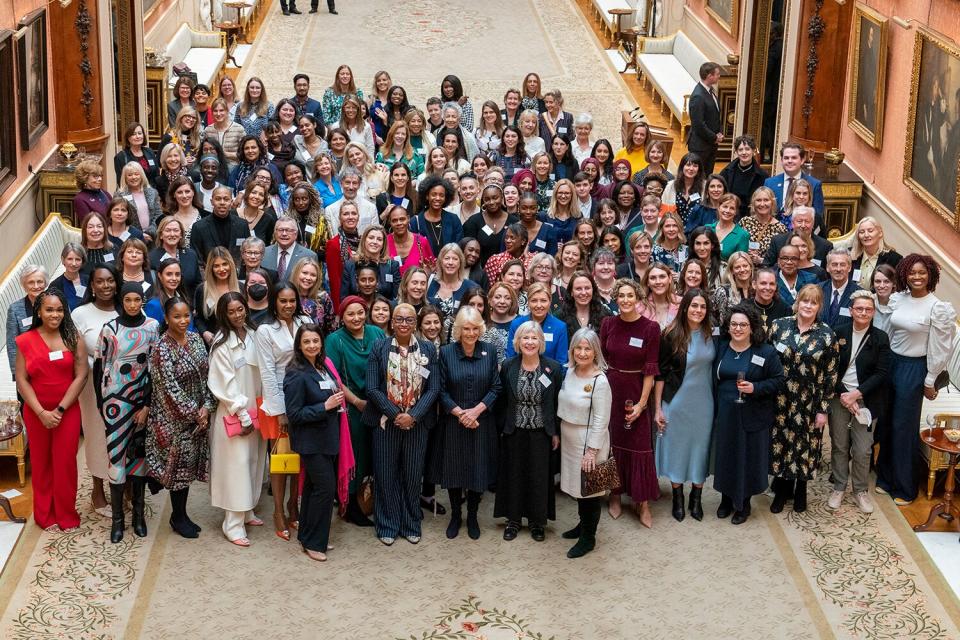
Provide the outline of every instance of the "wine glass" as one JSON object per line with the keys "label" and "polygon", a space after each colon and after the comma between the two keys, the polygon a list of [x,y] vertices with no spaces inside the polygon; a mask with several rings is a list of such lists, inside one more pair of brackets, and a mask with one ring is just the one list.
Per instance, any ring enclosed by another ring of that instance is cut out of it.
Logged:
{"label": "wine glass", "polygon": [[925,420],[927,427],[926,434],[923,438],[924,441],[928,443],[932,443],[935,441],[935,437],[931,434],[936,425],[936,419],[934,414],[927,414]]}
{"label": "wine glass", "polygon": [[[745,371],[740,371],[737,375],[737,380],[738,390],[740,383],[745,381]],[[739,395],[735,403],[744,405],[745,401],[743,397],[743,393],[738,391]]]}
{"label": "wine glass", "polygon": [[[629,399],[625,401],[624,407],[625,415],[626,415],[632,412],[635,404],[633,400]],[[624,427],[625,430],[632,430],[632,423],[625,420]]]}

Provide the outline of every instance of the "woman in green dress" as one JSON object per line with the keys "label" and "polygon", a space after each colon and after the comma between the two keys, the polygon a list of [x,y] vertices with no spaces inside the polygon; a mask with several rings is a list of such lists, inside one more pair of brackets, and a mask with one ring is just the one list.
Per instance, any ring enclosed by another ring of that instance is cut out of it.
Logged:
{"label": "woman in green dress", "polygon": [[367,304],[358,296],[348,296],[341,302],[340,309],[341,327],[329,335],[326,342],[326,354],[340,374],[344,385],[344,391],[348,405],[348,419],[356,467],[355,474],[349,484],[349,501],[345,516],[347,520],[359,526],[373,526],[372,522],[362,512],[356,499],[361,482],[371,474],[371,459],[372,437],[368,427],[363,424],[361,417],[367,403],[366,392],[366,376],[367,364],[373,345],[379,340],[385,337],[385,333],[377,327],[367,323]]}

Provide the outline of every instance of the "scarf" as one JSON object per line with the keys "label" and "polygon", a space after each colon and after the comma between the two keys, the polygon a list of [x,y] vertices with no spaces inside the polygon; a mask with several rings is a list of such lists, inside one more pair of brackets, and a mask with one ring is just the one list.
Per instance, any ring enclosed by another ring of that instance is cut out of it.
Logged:
{"label": "scarf", "polygon": [[[136,315],[131,315],[127,313],[122,303],[119,308],[120,313],[118,319],[118,323],[122,326],[130,328],[141,326],[145,322],[146,318],[142,311]],[[125,282],[121,288],[121,302],[126,295],[131,293],[138,294],[143,301],[143,293],[142,284],[135,282]]]}
{"label": "scarf", "polygon": [[358,250],[360,239],[359,235],[347,235],[341,228],[339,231],[340,240],[339,245],[340,256],[341,260],[344,265],[351,259],[353,254]]}
{"label": "scarf", "polygon": [[[420,373],[421,369],[427,366],[428,360],[426,356],[421,355],[418,342],[412,338],[410,346],[406,348],[400,346],[393,337],[388,356],[386,374],[386,390],[388,400],[404,412],[409,411],[420,398],[423,384],[423,377]],[[385,419],[381,424],[381,428],[385,428]]]}
{"label": "scarf", "polygon": [[592,185],[590,194],[592,199],[598,200],[603,198],[605,190],[601,184],[599,176],[603,173],[601,165],[599,161],[591,156],[591,157],[586,158],[581,162],[580,169],[584,170],[586,165],[590,164],[594,165],[597,171],[598,177],[596,181]]}
{"label": "scarf", "polygon": [[260,157],[252,164],[245,161],[238,163],[236,181],[235,183],[237,191],[243,190],[249,177],[258,169],[263,166],[267,165],[269,161],[266,157]]}
{"label": "scarf", "polygon": [[[339,504],[338,512],[341,516],[345,513],[349,499],[348,486],[355,473],[356,464],[353,452],[345,401],[344,400],[343,409],[339,414],[340,422],[340,434],[339,452],[337,460],[337,493]],[[343,388],[343,383],[338,372],[330,359],[326,357],[325,362],[326,368],[336,380],[339,386]],[[303,478],[304,471],[301,471],[301,487]]]}

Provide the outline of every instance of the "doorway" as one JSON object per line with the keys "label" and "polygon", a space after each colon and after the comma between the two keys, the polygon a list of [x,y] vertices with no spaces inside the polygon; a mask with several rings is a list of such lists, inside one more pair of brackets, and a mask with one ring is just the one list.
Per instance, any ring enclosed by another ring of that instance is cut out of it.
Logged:
{"label": "doorway", "polygon": [[750,63],[747,81],[749,89],[748,106],[745,130],[756,139],[762,165],[769,167],[774,164],[777,153],[777,127],[780,102],[780,90],[783,71],[784,24],[787,14],[787,0],[756,0],[753,12]]}

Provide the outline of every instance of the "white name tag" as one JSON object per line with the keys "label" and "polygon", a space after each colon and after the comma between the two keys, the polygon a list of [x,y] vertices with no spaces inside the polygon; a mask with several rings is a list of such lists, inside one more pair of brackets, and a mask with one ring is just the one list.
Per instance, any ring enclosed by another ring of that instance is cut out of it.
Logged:
{"label": "white name tag", "polygon": [[148,166],[155,166],[156,162],[152,159],[148,159],[147,162],[148,162]]}
{"label": "white name tag", "polygon": [[248,119],[251,123],[256,121],[258,116],[258,115],[255,111],[248,115]]}
{"label": "white name tag", "polygon": [[305,225],[305,231],[310,234],[314,234],[317,230],[315,226],[311,225]]}
{"label": "white name tag", "polygon": [[842,316],[847,317],[851,317],[851,312],[849,308],[845,307],[841,307],[839,310],[839,315]]}
{"label": "white name tag", "polygon": [[420,367],[419,373],[423,379],[428,379],[430,376],[430,370],[425,367]]}
{"label": "white name tag", "polygon": [[143,281],[141,285],[143,291],[145,292],[150,288],[151,284],[147,281]]}
{"label": "white name tag", "polygon": [[410,202],[408,198],[403,198],[400,204],[401,208],[407,209],[409,208]]}
{"label": "white name tag", "polygon": [[53,351],[49,353],[49,360],[52,361],[62,360],[64,356],[62,349],[57,351]]}
{"label": "white name tag", "polygon": [[[555,175],[554,173],[550,173],[549,175],[549,179],[552,181],[555,180]],[[552,194],[552,189],[551,192]]]}
{"label": "white name tag", "polygon": [[715,336],[719,336],[720,334],[720,328],[718,327],[713,327],[712,331],[712,335]]}
{"label": "white name tag", "polygon": [[544,249],[546,248],[546,243],[545,241],[541,239],[536,239],[534,245],[539,248]]}
{"label": "white name tag", "polygon": [[461,301],[457,300],[455,300],[453,304],[453,308],[458,310],[461,305]]}
{"label": "white name tag", "polygon": [[321,389],[332,390],[336,388],[334,382],[327,380],[319,380],[319,385]]}
{"label": "white name tag", "polygon": [[749,242],[748,246],[749,250],[759,250],[760,248],[760,243],[758,242]]}
{"label": "white name tag", "polygon": [[247,363],[245,359],[245,357],[241,356],[234,361],[234,365],[236,369],[239,369],[245,367]]}
{"label": "white name tag", "polygon": [[108,253],[103,254],[103,260],[108,262],[114,260],[114,256],[112,252]]}
{"label": "white name tag", "polygon": [[389,274],[385,274],[384,278],[386,283],[392,283],[394,282],[394,278],[393,274],[387,273]]}
{"label": "white name tag", "polygon": [[854,269],[852,273],[852,280],[857,281],[859,281],[861,277],[861,270],[859,269]]}
{"label": "white name tag", "polygon": [[485,225],[482,227],[482,231],[488,236],[493,235],[494,231],[489,225]]}
{"label": "white name tag", "polygon": [[176,259],[176,257],[166,252],[161,256],[160,262],[162,262],[165,260],[172,259]]}
{"label": "white name tag", "polygon": [[[547,197],[551,197],[553,196],[554,190],[552,189],[548,189],[545,193]],[[552,176],[551,179],[553,179]]]}
{"label": "white name tag", "polygon": [[644,343],[643,338],[631,337],[629,340],[629,346],[638,348],[642,348]]}
{"label": "white name tag", "polygon": [[242,246],[243,242],[244,242],[245,238],[237,238],[235,242],[235,245],[238,246]]}
{"label": "white name tag", "polygon": [[426,149],[421,147],[422,148],[417,149],[416,152],[417,154],[422,155],[426,155]]}
{"label": "white name tag", "polygon": [[784,343],[780,342],[778,343],[777,343],[775,347],[776,349],[779,353],[783,353],[787,350],[787,346]]}
{"label": "white name tag", "polygon": [[394,259],[398,264],[402,264],[404,259],[402,258],[404,257],[397,255]]}
{"label": "white name tag", "polygon": [[30,327],[32,323],[32,318],[30,317],[26,317],[28,318],[23,318],[21,321],[21,326],[26,328]]}
{"label": "white name tag", "polygon": [[81,297],[85,294],[86,290],[86,287],[82,285],[74,285],[76,296]]}
{"label": "white name tag", "polygon": [[544,336],[545,342],[553,342],[553,334],[551,333],[544,333]]}
{"label": "white name tag", "polygon": [[559,132],[557,133],[563,134],[567,133],[567,127],[558,127],[557,131]]}
{"label": "white name tag", "polygon": [[130,202],[133,202],[134,200],[134,196],[131,194],[127,194],[122,196],[124,199]]}
{"label": "white name tag", "polygon": [[545,374],[541,374],[539,378],[539,382],[545,387],[549,387],[551,385],[551,381],[549,377]]}
{"label": "white name tag", "polygon": [[758,366],[763,366],[765,363],[765,358],[761,357],[757,355],[753,355],[751,359],[751,364],[754,364]]}
{"label": "white name tag", "polygon": [[508,120],[507,115],[502,113],[501,116],[501,118],[503,122],[507,122]]}
{"label": "white name tag", "polygon": [[694,193],[689,196],[688,200],[692,203],[698,202],[702,199],[699,193]]}
{"label": "white name tag", "polygon": [[129,239],[131,235],[129,231],[130,230],[125,230],[119,237],[120,240],[125,241]]}
{"label": "white name tag", "polygon": [[812,259],[811,262],[815,265],[819,267],[820,266],[822,266],[822,261],[818,259]]}

